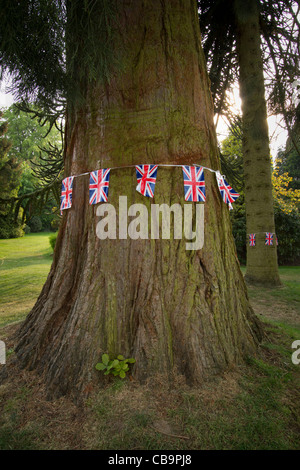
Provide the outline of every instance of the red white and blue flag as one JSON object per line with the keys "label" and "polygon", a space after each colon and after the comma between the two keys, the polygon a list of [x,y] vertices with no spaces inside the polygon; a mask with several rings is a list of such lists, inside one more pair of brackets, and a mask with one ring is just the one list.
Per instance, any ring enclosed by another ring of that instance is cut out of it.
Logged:
{"label": "red white and blue flag", "polygon": [[110,173],[110,169],[100,169],[102,170],[97,170],[90,173],[89,190],[89,205],[96,204],[102,202],[107,202],[108,198],[109,180]]}
{"label": "red white and blue flag", "polygon": [[204,171],[203,167],[191,166],[182,166],[184,185],[185,201],[191,201],[199,202],[201,201],[205,202],[206,198],[205,185],[204,175]]}
{"label": "red white and blue flag", "polygon": [[153,198],[154,196],[154,192],[157,174],[158,165],[149,165],[136,165],[136,174],[138,183],[136,189],[140,193],[145,196]]}
{"label": "red white and blue flag", "polygon": [[220,172],[216,172],[217,179],[218,185],[223,201],[229,205],[229,209],[232,209],[232,204],[230,203],[235,202],[235,200],[241,195],[235,191],[226,181],[222,175],[221,176]]}
{"label": "red white and blue flag", "polygon": [[71,207],[72,205],[72,196],[73,184],[74,176],[71,176],[66,178],[62,180],[61,200],[60,211],[67,209]]}
{"label": "red white and blue flag", "polygon": [[265,245],[273,245],[273,233],[266,232],[265,243]]}
{"label": "red white and blue flag", "polygon": [[249,245],[251,246],[255,246],[255,234],[249,234]]}

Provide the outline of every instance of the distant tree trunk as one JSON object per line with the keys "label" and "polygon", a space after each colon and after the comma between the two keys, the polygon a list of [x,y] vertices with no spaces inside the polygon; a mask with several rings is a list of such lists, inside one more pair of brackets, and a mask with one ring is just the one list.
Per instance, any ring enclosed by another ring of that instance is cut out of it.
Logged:
{"label": "distant tree trunk", "polygon": [[[64,212],[50,273],[36,304],[20,329],[16,352],[22,366],[42,372],[51,395],[82,392],[102,382],[105,377],[95,370],[95,364],[105,352],[113,356],[120,354],[137,359],[133,372],[135,380],[143,380],[158,372],[171,376],[175,372],[183,374],[189,383],[196,384],[236,363],[240,363],[246,355],[254,353],[260,338],[260,325],[250,306],[243,278],[236,255],[227,205],[221,200],[214,173],[205,172],[207,198],[205,205],[204,248],[193,251],[186,250],[186,239],[146,239],[99,239],[96,234],[98,206],[88,206],[88,176],[75,177],[72,208]],[[85,105],[75,106],[68,116],[65,163],[66,177],[102,168],[148,163],[200,164],[215,169],[219,168],[212,104],[203,53],[201,48],[196,3],[183,0],[131,2],[118,0],[119,27],[115,42],[116,51],[122,50],[122,70],[114,72],[108,84],[87,85]],[[182,169],[159,167],[154,200],[144,197],[136,191],[136,177],[134,168],[111,170],[108,202],[117,210],[117,235],[119,227],[118,214],[119,196],[127,196],[127,204],[141,203],[150,211],[152,203],[184,204]]]}
{"label": "distant tree trunk", "polygon": [[273,286],[277,286],[281,284],[279,276],[277,258],[277,250],[274,235],[274,242],[272,246],[265,246],[265,232],[275,233],[275,228],[272,189],[270,152],[265,95],[262,57],[260,47],[259,13],[257,0],[235,0],[235,11],[237,31],[237,46],[239,65],[239,77],[240,93],[242,104],[243,134],[243,145],[247,234],[256,233],[256,245],[252,248],[247,242],[247,266],[245,279],[249,282]]}

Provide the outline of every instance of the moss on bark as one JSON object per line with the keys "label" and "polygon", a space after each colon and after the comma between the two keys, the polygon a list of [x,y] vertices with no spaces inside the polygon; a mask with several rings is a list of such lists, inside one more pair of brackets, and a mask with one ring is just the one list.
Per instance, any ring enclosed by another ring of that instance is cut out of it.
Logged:
{"label": "moss on bark", "polygon": [[272,246],[265,246],[265,232],[275,233],[275,229],[271,174],[271,165],[267,119],[262,58],[260,46],[260,33],[258,4],[256,0],[235,0],[235,8],[237,27],[237,46],[240,72],[239,79],[243,118],[243,145],[246,211],[246,224],[247,234],[256,233],[256,246],[251,248],[247,242],[247,269],[245,278],[248,282],[263,285],[277,286],[281,285],[278,269],[276,243]]}

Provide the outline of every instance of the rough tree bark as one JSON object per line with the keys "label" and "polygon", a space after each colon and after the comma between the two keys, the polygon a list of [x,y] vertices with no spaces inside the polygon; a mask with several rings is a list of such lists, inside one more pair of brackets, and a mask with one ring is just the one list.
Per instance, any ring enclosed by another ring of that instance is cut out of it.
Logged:
{"label": "rough tree bark", "polygon": [[259,12],[257,0],[235,0],[235,10],[238,60],[239,64],[239,82],[242,107],[244,172],[245,182],[246,224],[247,234],[256,233],[256,245],[251,248],[247,242],[247,266],[245,278],[247,282],[262,285],[277,286],[281,285],[278,269],[277,256],[277,249],[274,236],[274,242],[272,246],[265,246],[265,232],[275,233],[275,229],[271,173],[271,166],[264,82],[262,56],[260,46]]}
{"label": "rough tree bark", "polygon": [[[55,396],[71,392],[81,393],[103,380],[103,376],[93,368],[103,352],[135,358],[134,378],[141,381],[157,372],[171,376],[174,371],[184,375],[188,383],[197,384],[255,352],[260,336],[260,326],[250,306],[245,285],[236,255],[227,206],[220,197],[214,174],[207,171],[205,175],[207,196],[205,208],[204,247],[197,251],[186,251],[186,240],[132,239],[101,240],[96,236],[97,206],[88,206],[88,176],[75,177],[72,208],[64,212],[50,273],[36,304],[20,329],[16,352],[21,366],[43,372],[50,394]],[[118,4],[118,33],[115,43],[116,50],[121,50],[123,68],[121,73],[117,71],[106,85],[89,85],[86,91],[86,102],[69,112],[66,138],[65,171],[66,177],[102,168],[148,163],[200,164],[215,169],[219,168],[212,105],[204,58],[201,47],[196,2],[183,0],[131,2],[120,0]],[[158,173],[154,201],[136,192],[135,168],[111,170],[109,200],[118,212],[119,196],[127,196],[129,206],[134,203],[145,204],[150,213],[151,203],[184,203],[182,169],[160,167]]]}

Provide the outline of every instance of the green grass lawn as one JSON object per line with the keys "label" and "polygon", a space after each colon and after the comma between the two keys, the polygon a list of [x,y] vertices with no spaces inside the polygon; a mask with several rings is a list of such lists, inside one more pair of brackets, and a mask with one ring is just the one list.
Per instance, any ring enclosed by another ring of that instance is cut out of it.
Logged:
{"label": "green grass lawn", "polygon": [[24,319],[35,303],[49,272],[52,261],[52,250],[49,243],[49,237],[50,233],[39,233],[35,234],[29,234],[17,239],[0,240],[0,327],[10,323]]}
{"label": "green grass lawn", "polygon": [[[280,278],[283,284],[282,288],[275,289],[251,288],[250,291],[253,297],[261,295],[262,292],[268,292],[272,297],[290,302],[295,302],[300,304],[300,266],[280,266],[279,269]],[[240,268],[245,275],[246,268],[243,266]]]}
{"label": "green grass lawn", "polygon": [[[178,376],[171,388],[164,377],[156,376],[143,385],[131,381],[108,377],[107,386],[96,391],[78,407],[67,397],[49,401],[40,380],[31,372],[18,370],[12,361],[9,380],[0,385],[0,450],[11,449],[26,449],[57,450],[61,449],[132,450],[199,450],[203,449],[224,450],[263,450],[299,449],[300,422],[299,403],[300,366],[291,362],[291,344],[296,339],[300,339],[300,267],[279,267],[283,287],[276,289],[254,287],[248,288],[250,300],[255,312],[265,323],[266,337],[260,346],[257,356],[248,358],[245,364],[230,367],[224,373],[196,388],[187,386]],[[9,328],[16,329],[14,322],[24,319],[34,304],[48,275],[52,260],[52,252],[49,242],[49,233],[39,233],[12,240],[0,240],[0,338],[9,338]],[[13,342],[8,353],[14,356]]]}

